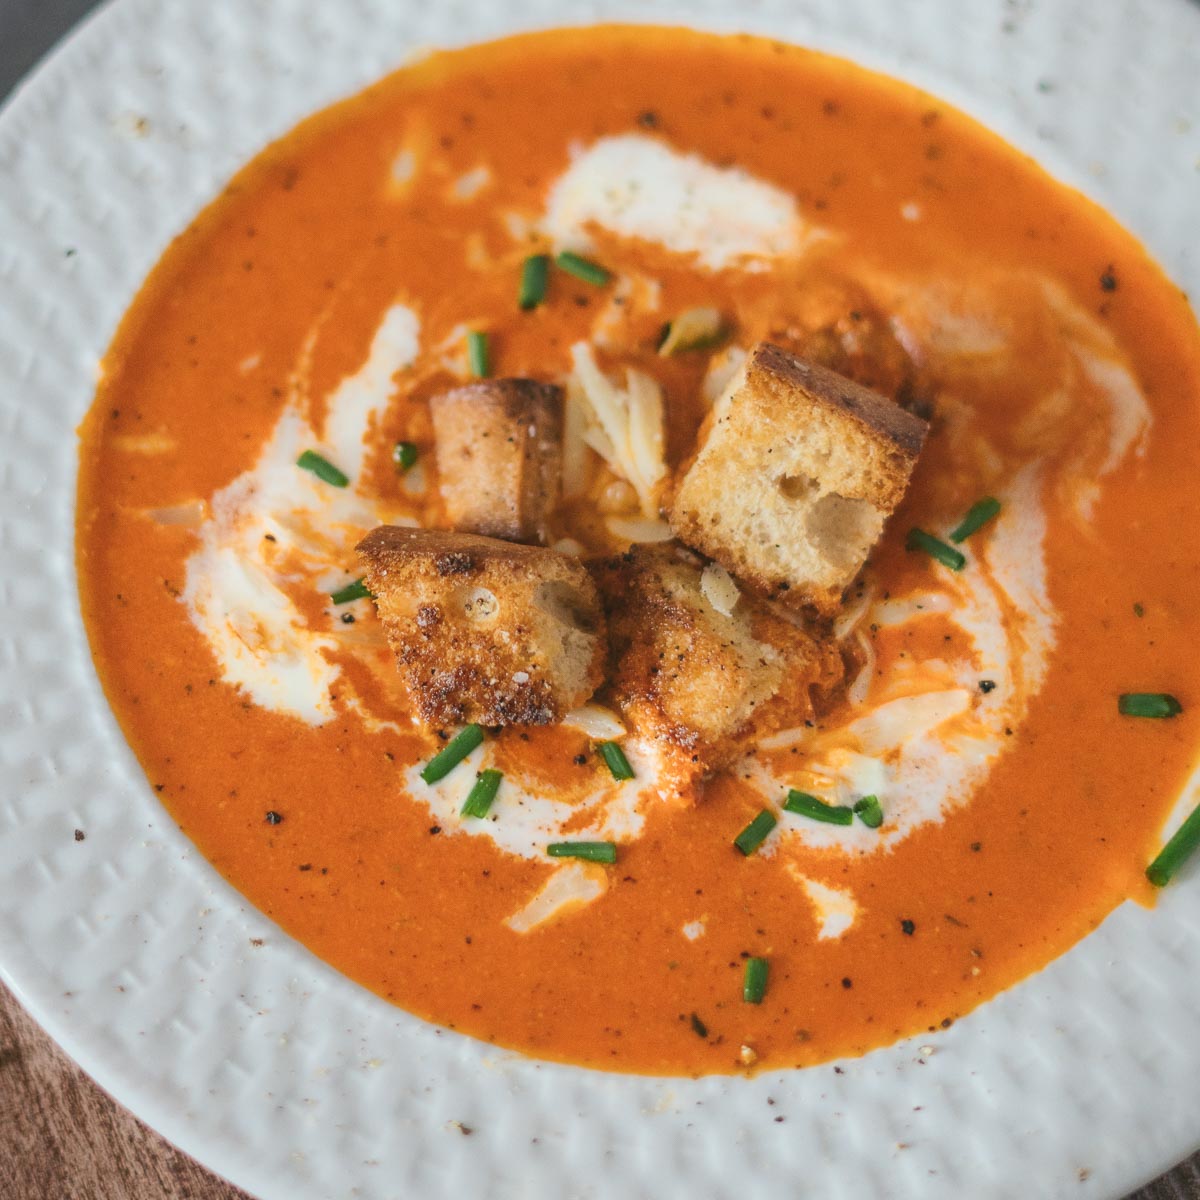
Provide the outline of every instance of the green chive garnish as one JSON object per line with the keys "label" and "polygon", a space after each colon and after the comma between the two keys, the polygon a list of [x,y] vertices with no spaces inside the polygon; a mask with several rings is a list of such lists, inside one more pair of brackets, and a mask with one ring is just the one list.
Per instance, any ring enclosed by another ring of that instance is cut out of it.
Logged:
{"label": "green chive garnish", "polygon": [[756,851],[777,824],[777,818],[771,811],[763,809],[742,831],[734,840],[734,845],[743,855],[748,856]]}
{"label": "green chive garnish", "polygon": [[858,800],[853,807],[853,812],[858,815],[863,824],[872,829],[877,829],[882,825],[884,818],[882,807],[876,795],[867,795]]}
{"label": "green chive garnish", "polygon": [[546,294],[550,259],[548,255],[539,254],[527,257],[523,262],[519,293],[519,305],[522,310],[531,310],[542,302]]}
{"label": "green chive garnish", "polygon": [[331,594],[332,603],[337,606],[361,599],[373,598],[373,594],[366,585],[364,579],[360,578]]}
{"label": "green chive garnish", "polygon": [[849,807],[832,805],[810,794],[793,789],[788,792],[787,798],[783,806],[786,811],[799,814],[821,822],[842,825],[850,825],[853,820],[853,812]]}
{"label": "green chive garnish", "polygon": [[415,444],[405,441],[400,441],[394,444],[392,455],[393,461],[398,471],[403,472],[407,471],[415,465],[419,456],[419,451]]}
{"label": "green chive garnish", "polygon": [[950,537],[954,543],[961,543],[998,515],[1001,510],[1001,502],[990,495],[978,501],[970,508],[961,523],[951,532]]}
{"label": "green chive garnish", "polygon": [[620,745],[612,741],[598,743],[596,749],[607,765],[613,778],[617,780],[630,780],[635,778],[635,774],[625,754]]}
{"label": "green chive garnish", "polygon": [[611,273],[605,268],[591,260],[567,251],[558,254],[555,261],[558,267],[570,274],[586,282],[599,286],[607,284],[611,278]]}
{"label": "green chive garnish", "polygon": [[962,553],[919,528],[912,528],[907,536],[906,543],[906,550],[921,550],[952,570],[961,571],[966,563],[966,558]]}
{"label": "green chive garnish", "polygon": [[1123,715],[1136,717],[1162,719],[1172,718],[1183,712],[1182,705],[1173,695],[1162,693],[1128,693],[1120,695],[1118,702],[1118,711]]}
{"label": "green chive garnish", "polygon": [[348,486],[350,480],[342,471],[320,455],[311,450],[305,450],[296,461],[297,466],[314,474],[323,481],[333,486],[344,488]]}
{"label": "green chive garnish", "polygon": [[1188,817],[1180,828],[1171,838],[1146,870],[1147,877],[1155,887],[1164,887],[1188,858],[1200,845],[1200,807],[1196,808]]}
{"label": "green chive garnish", "polygon": [[430,761],[421,772],[421,778],[428,784],[436,783],[442,779],[482,743],[484,739],[483,730],[478,724],[471,724],[466,726],[436,755]]}
{"label": "green chive garnish", "polygon": [[481,819],[486,817],[497,792],[500,783],[503,777],[502,772],[491,768],[480,772],[461,809],[461,816]]}
{"label": "green chive garnish", "polygon": [[490,373],[488,334],[484,332],[471,330],[467,334],[467,346],[469,366],[472,375],[481,379],[487,378]]}
{"label": "green chive garnish", "polygon": [[767,959],[756,957],[751,957],[746,960],[743,981],[743,998],[745,1002],[756,1005],[761,1004],[766,991],[769,974],[769,964]]}
{"label": "green chive garnish", "polygon": [[598,863],[613,864],[617,859],[617,848],[614,843],[606,842],[575,841],[554,843],[547,845],[547,854],[552,857],[561,858],[574,858]]}

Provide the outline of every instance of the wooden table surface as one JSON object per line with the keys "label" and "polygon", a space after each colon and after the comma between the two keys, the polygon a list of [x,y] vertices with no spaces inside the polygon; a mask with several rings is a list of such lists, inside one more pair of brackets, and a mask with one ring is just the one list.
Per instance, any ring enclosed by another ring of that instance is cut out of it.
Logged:
{"label": "wooden table surface", "polygon": [[[250,1200],[249,1196],[209,1173],[144,1126],[99,1089],[34,1023],[7,991],[0,987],[0,1196],[5,1200]],[[1131,1200],[1200,1200],[1200,1155],[1135,1195]]]}

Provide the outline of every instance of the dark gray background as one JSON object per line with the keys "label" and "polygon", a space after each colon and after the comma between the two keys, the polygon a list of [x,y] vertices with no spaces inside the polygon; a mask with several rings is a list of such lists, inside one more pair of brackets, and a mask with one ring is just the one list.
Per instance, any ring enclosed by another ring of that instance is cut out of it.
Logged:
{"label": "dark gray background", "polygon": [[4,97],[48,49],[82,17],[97,5],[97,0],[0,0],[0,98]]}

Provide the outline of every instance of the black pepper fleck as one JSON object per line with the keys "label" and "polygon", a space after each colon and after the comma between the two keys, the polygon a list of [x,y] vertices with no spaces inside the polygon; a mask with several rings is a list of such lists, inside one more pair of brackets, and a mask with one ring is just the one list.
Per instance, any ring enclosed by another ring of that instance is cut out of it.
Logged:
{"label": "black pepper fleck", "polygon": [[915,932],[915,923],[910,919],[902,919],[900,923],[902,931],[905,935],[912,936]]}
{"label": "black pepper fleck", "polygon": [[266,812],[265,819],[267,824],[274,826],[282,823],[284,818],[281,814],[273,810]]}
{"label": "black pepper fleck", "polygon": [[985,694],[992,692],[997,686],[993,680],[987,679],[979,681],[979,690]]}
{"label": "black pepper fleck", "polygon": [[1117,290],[1118,283],[1113,266],[1110,264],[1100,276],[1100,286],[1103,291],[1110,292]]}

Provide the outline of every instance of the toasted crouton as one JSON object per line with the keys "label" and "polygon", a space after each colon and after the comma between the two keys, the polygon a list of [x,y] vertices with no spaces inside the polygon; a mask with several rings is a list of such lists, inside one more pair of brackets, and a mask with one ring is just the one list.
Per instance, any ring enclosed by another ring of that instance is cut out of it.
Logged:
{"label": "toasted crouton", "polygon": [[932,383],[905,347],[889,317],[860,284],[824,273],[818,278],[809,279],[786,297],[785,311],[777,316],[764,333],[765,340],[804,360],[823,366],[891,399],[916,415],[928,418],[931,404]]}
{"label": "toasted crouton", "polygon": [[669,515],[672,529],[682,541],[718,561],[743,583],[765,595],[827,614],[834,612],[905,491],[928,427],[926,423],[874,392],[820,366],[803,361],[768,343],[760,343],[720,398],[701,431],[696,452],[678,478]]}
{"label": "toasted crouton", "polygon": [[561,485],[563,393],[559,387],[526,379],[496,379],[460,387],[434,397],[431,406],[440,489],[450,524],[457,530],[519,542],[546,542],[546,517],[558,500]]}
{"label": "toasted crouton", "polygon": [[635,547],[625,555],[590,566],[605,603],[614,666],[608,696],[635,730],[660,742],[670,742],[691,759],[698,775],[727,765],[752,738],[812,718],[815,707],[841,682],[842,661],[834,645],[801,628],[749,595],[723,595],[706,582],[699,559],[675,544]]}
{"label": "toasted crouton", "polygon": [[474,721],[484,725],[549,724],[587,700],[602,680],[605,650],[604,621],[595,585],[579,560],[552,551],[466,534],[381,525],[358,544],[367,586],[371,589],[403,679],[423,722],[434,727]]}

